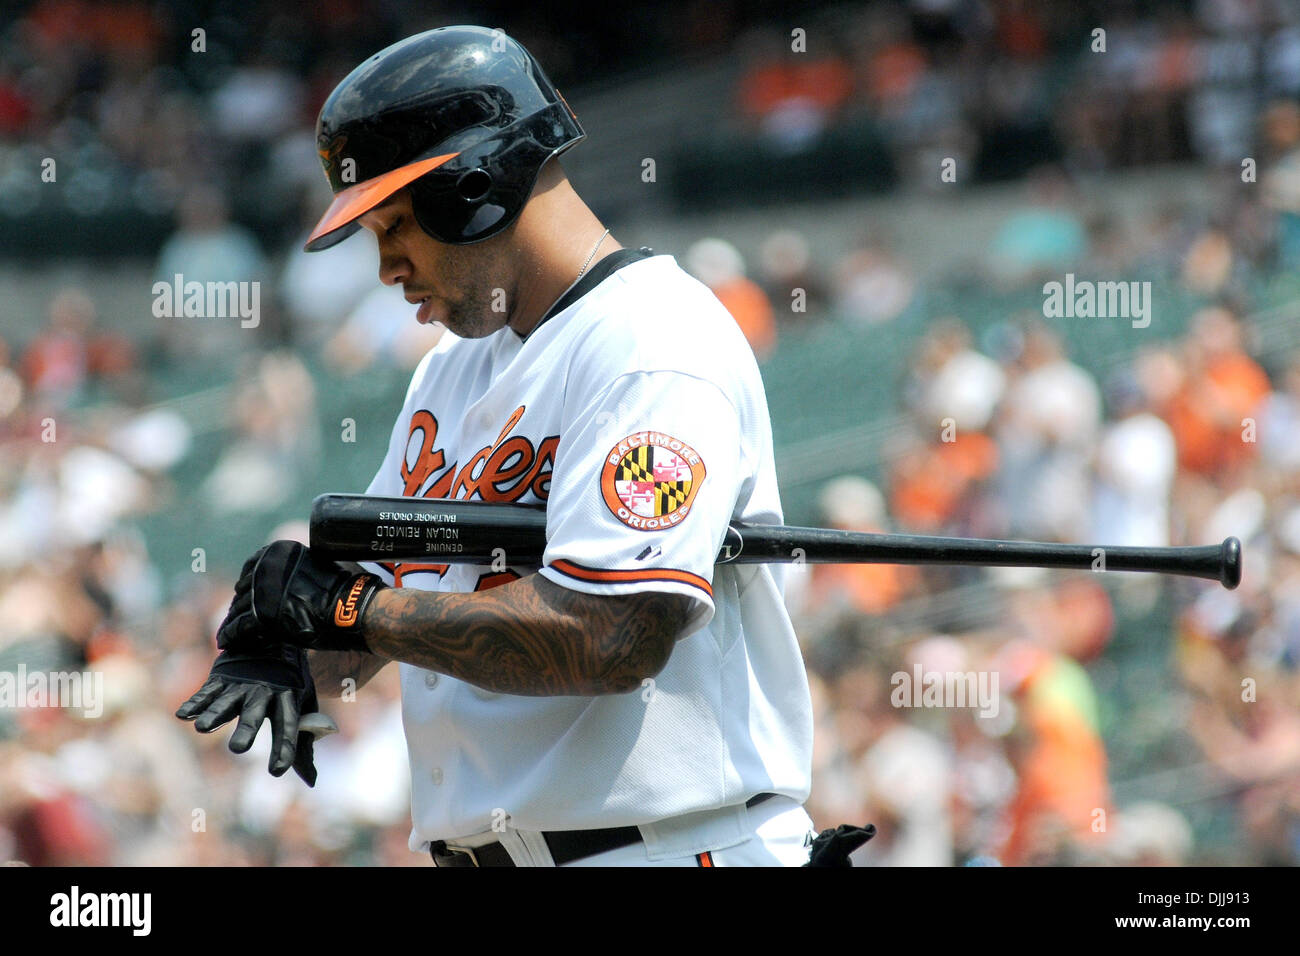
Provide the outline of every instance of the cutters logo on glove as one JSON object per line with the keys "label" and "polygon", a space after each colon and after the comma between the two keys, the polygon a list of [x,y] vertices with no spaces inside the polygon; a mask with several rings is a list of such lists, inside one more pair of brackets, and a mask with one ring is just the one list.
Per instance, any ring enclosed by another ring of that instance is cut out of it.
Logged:
{"label": "cutters logo on glove", "polygon": [[317,561],[307,547],[296,541],[279,540],[263,548],[246,562],[235,587],[235,597],[217,635],[218,648],[247,650],[277,643],[321,650],[367,650],[363,632],[366,609],[374,595],[387,587],[378,577],[328,561]]}
{"label": "cutters logo on glove", "polygon": [[334,615],[334,622],[337,626],[345,628],[354,626],[358,619],[358,602],[366,586],[368,576],[358,576],[351,586],[346,597],[340,597],[336,604]]}
{"label": "cutters logo on glove", "polygon": [[674,527],[688,516],[695,496],[706,475],[704,461],[691,446],[669,435],[654,431],[640,431],[621,440],[607,455],[601,478],[601,489],[604,501],[615,517],[629,527],[646,532]]}

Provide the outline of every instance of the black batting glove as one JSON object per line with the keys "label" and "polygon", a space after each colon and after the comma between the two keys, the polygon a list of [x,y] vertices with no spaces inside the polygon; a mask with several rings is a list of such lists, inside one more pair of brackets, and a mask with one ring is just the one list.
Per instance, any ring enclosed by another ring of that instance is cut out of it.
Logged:
{"label": "black batting glove", "polygon": [[249,653],[226,651],[217,656],[208,678],[198,691],[177,710],[176,717],[194,721],[196,730],[207,734],[237,717],[238,724],[229,741],[229,749],[238,755],[250,749],[264,720],[269,718],[272,730],[272,746],[268,770],[272,776],[279,777],[291,766],[308,786],[314,786],[317,776],[314,760],[314,734],[301,728],[302,718],[318,712],[318,702],[305,651],[295,647],[282,645]]}
{"label": "black batting glove", "polygon": [[278,540],[260,550],[245,563],[235,587],[235,597],[216,637],[221,649],[249,649],[282,643],[306,648],[340,651],[369,651],[360,631],[361,618],[374,594],[387,586],[377,576],[314,558],[307,547],[296,541]]}

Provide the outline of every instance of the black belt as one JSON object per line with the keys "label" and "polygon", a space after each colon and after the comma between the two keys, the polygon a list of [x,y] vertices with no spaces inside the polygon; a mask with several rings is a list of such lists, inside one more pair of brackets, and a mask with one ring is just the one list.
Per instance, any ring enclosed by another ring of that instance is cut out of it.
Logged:
{"label": "black belt", "polygon": [[[635,844],[642,840],[639,828],[635,826],[572,831],[555,831],[542,834],[556,867],[578,859]],[[436,867],[511,867],[515,865],[508,852],[499,841],[479,847],[449,847],[445,841],[432,841],[429,850]],[[744,803],[747,808],[755,807],[776,794],[762,792]]]}

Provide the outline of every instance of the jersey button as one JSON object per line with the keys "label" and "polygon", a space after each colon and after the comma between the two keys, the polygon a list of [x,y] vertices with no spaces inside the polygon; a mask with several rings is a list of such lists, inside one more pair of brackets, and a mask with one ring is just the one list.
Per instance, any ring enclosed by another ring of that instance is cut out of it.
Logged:
{"label": "jersey button", "polygon": [[426,688],[431,689],[435,688],[438,684],[439,676],[436,672],[431,672],[425,675],[424,681]]}
{"label": "jersey button", "polygon": [[443,778],[443,773],[440,767],[436,767],[432,769],[430,776],[432,783],[435,785],[441,785]]}

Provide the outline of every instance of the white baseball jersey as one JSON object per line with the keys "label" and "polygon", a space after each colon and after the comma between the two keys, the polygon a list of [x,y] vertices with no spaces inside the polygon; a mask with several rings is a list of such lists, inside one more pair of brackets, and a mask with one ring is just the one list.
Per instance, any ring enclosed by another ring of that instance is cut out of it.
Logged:
{"label": "white baseball jersey", "polygon": [[495,821],[530,831],[630,826],[739,803],[760,792],[776,792],[804,802],[810,789],[812,726],[810,696],[801,656],[783,601],[785,565],[714,565],[729,521],[782,524],[767,405],[756,361],[736,323],[707,288],[682,271],[671,256],[659,255],[626,264],[523,338],[507,327],[477,340],[446,334],[418,366],[391,436],[390,448],[367,493],[547,504],[547,543],[541,567],[403,563],[368,566],[396,586],[455,592],[474,592],[538,571],[557,585],[597,595],[665,591],[691,597],[691,617],[664,670],[639,691],[615,695],[534,697],[498,694],[412,665],[401,664],[403,715],[412,772],[412,848],[488,831]]}

